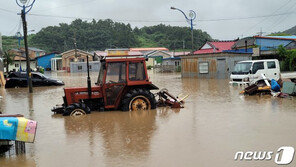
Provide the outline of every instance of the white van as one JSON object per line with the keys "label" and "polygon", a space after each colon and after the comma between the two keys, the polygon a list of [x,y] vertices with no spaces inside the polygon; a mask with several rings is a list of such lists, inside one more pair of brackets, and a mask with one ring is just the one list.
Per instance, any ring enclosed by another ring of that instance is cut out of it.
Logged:
{"label": "white van", "polygon": [[273,79],[277,80],[280,79],[280,68],[279,61],[276,59],[265,59],[263,60],[256,60],[242,61],[237,63],[234,68],[230,76],[230,84],[253,84],[257,82],[259,80],[263,79],[261,74],[263,74],[266,78],[270,80]]}

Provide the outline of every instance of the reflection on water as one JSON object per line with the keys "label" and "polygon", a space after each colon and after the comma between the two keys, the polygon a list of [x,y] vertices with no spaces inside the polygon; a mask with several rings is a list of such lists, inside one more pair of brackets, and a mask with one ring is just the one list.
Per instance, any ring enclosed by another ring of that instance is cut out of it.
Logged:
{"label": "reflection on water", "polygon": [[[34,88],[34,93],[30,95],[27,88],[9,89],[0,89],[0,95],[4,97],[0,101],[0,110],[6,114],[20,113],[31,119],[38,121],[37,137],[34,144],[27,144],[27,154],[20,156],[0,157],[0,166],[228,166],[272,166],[274,162],[232,161],[235,151],[260,150],[275,151],[279,146],[290,145],[295,147],[296,136],[294,132],[296,111],[295,99],[285,99],[275,98],[267,95],[261,96],[243,96],[238,94],[242,88],[229,86],[227,80],[181,78],[179,74],[157,74],[149,72],[150,79],[160,88],[166,87],[172,94],[177,95],[181,93],[191,95],[186,99],[185,108],[181,109],[159,108],[150,111],[128,112],[113,111],[109,112],[96,112],[81,118],[64,117],[60,115],[53,115],[50,110],[54,105],[62,103],[63,87],[46,87]],[[86,74],[49,73],[52,77],[60,79],[66,83],[65,87],[86,86]],[[97,80],[97,73],[91,73],[92,85]]]}

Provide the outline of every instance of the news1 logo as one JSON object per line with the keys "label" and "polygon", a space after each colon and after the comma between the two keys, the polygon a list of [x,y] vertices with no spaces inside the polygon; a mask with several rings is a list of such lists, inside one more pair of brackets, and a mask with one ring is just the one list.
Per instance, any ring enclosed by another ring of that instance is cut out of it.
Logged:
{"label": "news1 logo", "polygon": [[[234,161],[235,160],[247,160],[245,161],[259,160],[263,161],[264,160],[268,161],[273,159],[274,152],[270,151],[249,151],[245,152],[241,151],[239,151],[235,153]],[[293,160],[295,151],[293,147],[287,146],[283,146],[279,148],[275,154],[274,158],[274,162],[279,165],[285,165],[290,164]]]}

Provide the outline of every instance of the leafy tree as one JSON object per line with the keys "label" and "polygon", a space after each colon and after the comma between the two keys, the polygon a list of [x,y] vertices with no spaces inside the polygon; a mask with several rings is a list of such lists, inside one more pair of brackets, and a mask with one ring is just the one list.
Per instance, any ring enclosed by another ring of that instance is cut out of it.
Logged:
{"label": "leafy tree", "polygon": [[14,55],[7,51],[4,51],[4,59],[5,57],[4,66],[6,67],[6,71],[9,72],[9,64],[10,66],[13,62],[13,59]]}
{"label": "leafy tree", "polygon": [[[189,27],[180,27],[161,24],[147,27],[147,26],[140,28],[136,27],[132,29],[130,24],[115,22],[109,19],[103,20],[93,20],[89,22],[77,19],[69,24],[61,23],[57,26],[49,26],[42,29],[36,34],[28,35],[28,42],[29,46],[42,49],[48,52],[59,51],[57,52],[62,52],[75,48],[74,44],[76,41],[77,48],[88,51],[99,50],[104,50],[107,48],[120,48],[143,47],[165,47],[172,49],[183,50],[183,41],[185,41],[185,48],[189,50],[191,49],[191,31]],[[194,49],[198,48],[207,41],[213,39],[207,33],[200,30],[194,30]],[[13,48],[17,48],[17,39],[14,37],[3,37],[3,45]],[[23,46],[23,40],[21,44]]]}
{"label": "leafy tree", "polygon": [[277,52],[278,50],[279,59],[281,62],[281,70],[286,71],[295,71],[296,69],[296,50],[288,50],[281,45],[279,46]]}

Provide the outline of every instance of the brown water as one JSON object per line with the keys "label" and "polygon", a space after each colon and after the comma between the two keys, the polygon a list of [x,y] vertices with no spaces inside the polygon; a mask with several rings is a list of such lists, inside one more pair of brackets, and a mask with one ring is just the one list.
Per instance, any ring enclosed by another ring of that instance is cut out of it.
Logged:
{"label": "brown water", "polygon": [[[273,161],[234,161],[235,151],[275,151],[281,146],[287,145],[296,147],[296,113],[295,109],[296,105],[295,99],[282,99],[269,96],[260,96],[245,97],[238,94],[241,88],[229,86],[227,80],[180,78],[180,74],[154,74],[150,71],[150,78],[153,83],[161,88],[166,87],[173,94],[185,93],[190,95],[186,101],[185,108],[181,109],[159,108],[155,110],[143,112],[95,112],[82,118],[63,117],[59,115],[53,115],[50,110],[55,104],[62,103],[63,87],[52,87],[34,88],[34,94],[29,96],[27,88],[9,89],[0,89],[1,101],[1,111],[6,114],[23,114],[28,118],[38,121],[37,135],[34,144],[26,144],[27,154],[20,156],[13,155],[0,158],[0,166],[43,166],[47,167],[56,166],[166,166],[170,167],[177,166],[277,166]],[[51,73],[52,77],[61,79],[66,82],[66,87],[75,86],[86,86],[86,74]],[[93,84],[96,80],[97,74],[92,74]],[[294,167],[296,162],[291,163]]]}

